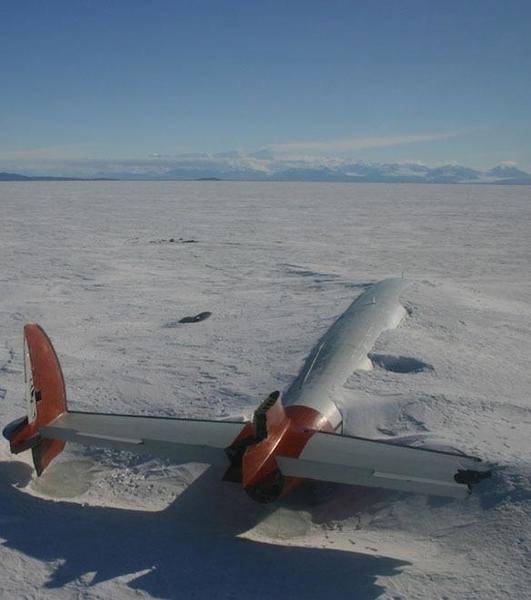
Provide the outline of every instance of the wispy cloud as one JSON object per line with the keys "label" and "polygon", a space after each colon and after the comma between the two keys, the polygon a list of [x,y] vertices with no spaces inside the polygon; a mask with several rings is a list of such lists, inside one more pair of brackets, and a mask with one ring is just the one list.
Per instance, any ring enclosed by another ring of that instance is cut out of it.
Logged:
{"label": "wispy cloud", "polygon": [[18,159],[22,160],[31,159],[54,160],[69,159],[74,159],[93,155],[97,155],[98,145],[91,142],[81,142],[69,144],[52,146],[18,149],[0,149],[0,159]]}
{"label": "wispy cloud", "polygon": [[409,134],[390,136],[363,136],[320,141],[296,141],[277,144],[272,144],[266,147],[273,151],[286,154],[299,153],[306,153],[310,154],[319,153],[343,153],[347,152],[373,148],[382,148],[387,147],[448,139],[460,135],[460,132],[453,132],[449,133],[439,133]]}

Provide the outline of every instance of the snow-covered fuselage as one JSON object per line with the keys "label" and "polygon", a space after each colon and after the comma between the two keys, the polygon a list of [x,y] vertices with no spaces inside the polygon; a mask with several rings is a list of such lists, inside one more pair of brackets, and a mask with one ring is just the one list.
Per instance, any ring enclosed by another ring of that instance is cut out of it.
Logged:
{"label": "snow-covered fuselage", "polygon": [[[388,279],[367,288],[334,323],[311,351],[297,377],[283,395],[273,394],[263,404],[270,404],[266,411],[268,434],[265,439],[248,447],[241,459],[241,476],[244,487],[252,497],[262,501],[268,501],[290,492],[302,479],[282,475],[278,465],[277,456],[299,458],[311,436],[317,431],[342,433],[342,416],[336,402],[339,390],[353,371],[370,367],[369,353],[382,331],[395,327],[399,324],[406,312],[399,299],[399,295],[405,284],[404,279]],[[235,449],[249,443],[255,434],[256,413],[254,422],[249,424],[231,447]],[[235,453],[238,462],[240,457]]]}

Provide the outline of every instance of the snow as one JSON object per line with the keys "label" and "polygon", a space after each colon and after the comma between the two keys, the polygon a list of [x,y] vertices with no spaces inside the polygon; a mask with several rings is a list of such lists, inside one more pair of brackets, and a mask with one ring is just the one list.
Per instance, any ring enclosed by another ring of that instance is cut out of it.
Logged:
{"label": "snow", "polygon": [[[21,333],[24,322],[38,321],[51,336],[63,365],[71,408],[86,410],[223,418],[246,418],[270,391],[288,387],[313,345],[367,283],[403,273],[412,282],[403,297],[410,314],[398,329],[384,333],[376,343],[374,370],[353,372],[338,399],[349,433],[381,438],[400,437],[414,444],[452,446],[495,463],[494,474],[465,502],[312,482],[276,506],[255,505],[236,484],[220,483],[218,471],[194,464],[176,465],[114,452],[70,446],[39,481],[33,476],[28,455],[10,456],[6,442],[0,445],[0,574],[4,598],[386,598],[528,598],[530,579],[531,350],[530,199],[527,187],[505,186],[188,182],[1,183],[0,422],[4,424],[24,413]],[[181,318],[208,310],[213,315],[204,322],[167,327]],[[198,243],[149,243],[174,238]]]}

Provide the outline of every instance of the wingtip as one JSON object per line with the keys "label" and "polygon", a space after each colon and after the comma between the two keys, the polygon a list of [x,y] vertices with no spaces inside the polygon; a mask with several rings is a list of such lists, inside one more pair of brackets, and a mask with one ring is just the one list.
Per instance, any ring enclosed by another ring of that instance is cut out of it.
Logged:
{"label": "wingtip", "polygon": [[480,471],[469,469],[459,469],[455,475],[454,474],[454,479],[456,483],[467,485],[470,490],[472,486],[478,484],[483,480],[491,477],[492,471],[490,470]]}

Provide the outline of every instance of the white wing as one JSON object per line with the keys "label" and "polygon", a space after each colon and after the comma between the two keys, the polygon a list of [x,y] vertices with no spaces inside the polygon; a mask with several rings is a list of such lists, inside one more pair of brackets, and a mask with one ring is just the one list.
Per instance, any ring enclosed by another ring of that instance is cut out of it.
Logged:
{"label": "white wing", "polygon": [[229,465],[225,450],[236,438],[245,425],[241,422],[219,421],[91,413],[69,411],[62,414],[49,424],[40,428],[39,433],[46,438],[75,442],[81,444],[108,447],[131,451],[136,453],[167,457],[180,462],[200,462],[212,464]]}
{"label": "white wing", "polygon": [[317,432],[312,436],[299,458],[279,457],[277,461],[281,470],[284,475],[332,482],[384,488],[453,497],[465,497],[469,490],[468,485],[488,476],[488,468],[477,458],[464,455],[398,445],[368,439]]}

